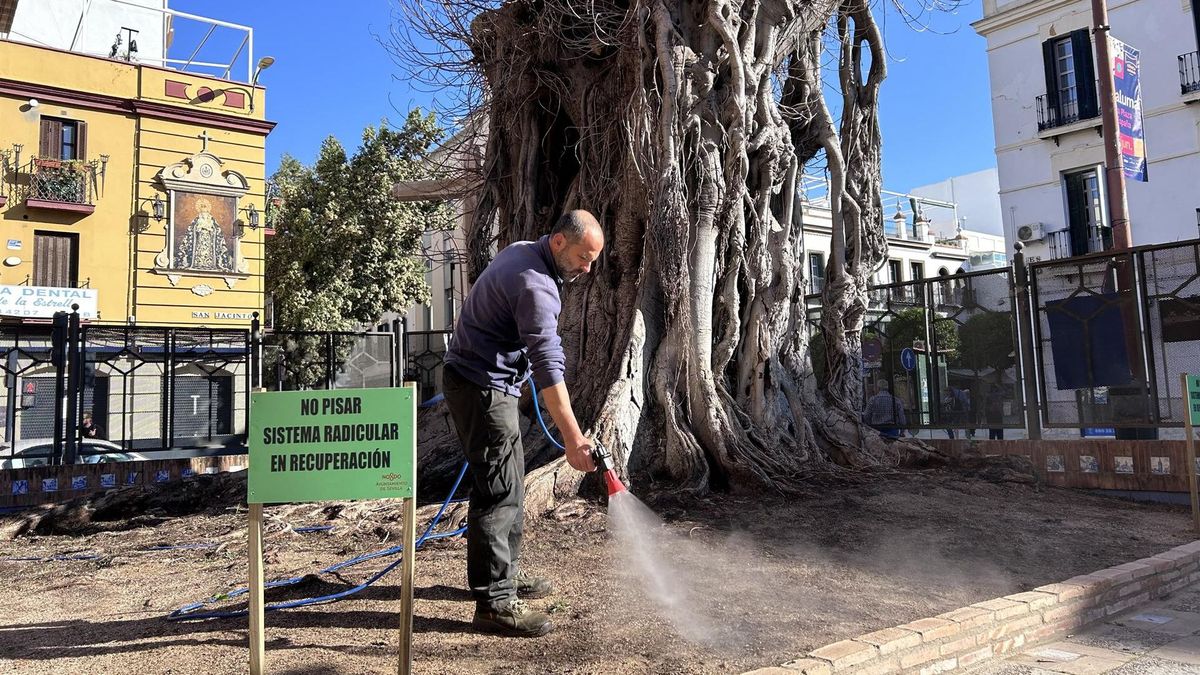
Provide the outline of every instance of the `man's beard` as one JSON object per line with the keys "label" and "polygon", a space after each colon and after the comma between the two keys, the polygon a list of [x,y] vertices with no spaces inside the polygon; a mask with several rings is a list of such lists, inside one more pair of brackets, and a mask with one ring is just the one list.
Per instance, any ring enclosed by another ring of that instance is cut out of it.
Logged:
{"label": "man's beard", "polygon": [[560,277],[567,283],[572,283],[582,276],[582,272],[576,271],[572,273],[562,259],[566,253],[553,256]]}

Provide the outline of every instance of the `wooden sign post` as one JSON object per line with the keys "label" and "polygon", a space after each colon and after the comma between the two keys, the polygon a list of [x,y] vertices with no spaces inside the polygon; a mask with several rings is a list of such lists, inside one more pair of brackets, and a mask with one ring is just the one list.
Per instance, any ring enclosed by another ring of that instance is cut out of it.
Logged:
{"label": "wooden sign post", "polygon": [[249,504],[249,538],[248,545],[249,567],[249,625],[250,671],[251,675],[260,675],[264,672],[265,648],[264,621],[265,617],[264,602],[264,587],[262,535],[263,529],[263,505],[259,503]]}
{"label": "wooden sign post", "polygon": [[263,504],[395,498],[404,499],[403,584],[399,673],[410,674],[415,534],[416,464],[416,389],[404,388],[284,392],[254,392],[251,397],[247,502],[249,510],[250,675],[265,673],[264,602],[264,576],[262,566]]}
{"label": "wooden sign post", "polygon": [[1197,476],[1194,426],[1200,425],[1200,376],[1181,374],[1181,389],[1184,401],[1184,413],[1186,440],[1186,448],[1189,483],[1189,490],[1193,514],[1194,528],[1200,533],[1200,495],[1197,491]]}
{"label": "wooden sign post", "polygon": [[[413,587],[415,575],[416,517],[415,469],[416,461],[417,434],[414,416],[414,422],[409,432],[411,436],[410,450],[412,454],[411,462],[414,467],[413,476],[413,495],[405,500],[403,514],[403,544],[401,604],[398,671],[400,675],[410,675],[412,671],[412,657],[411,648],[413,629],[413,606],[414,596]],[[417,392],[417,384],[413,382],[405,383],[405,388],[410,391],[415,403]]]}

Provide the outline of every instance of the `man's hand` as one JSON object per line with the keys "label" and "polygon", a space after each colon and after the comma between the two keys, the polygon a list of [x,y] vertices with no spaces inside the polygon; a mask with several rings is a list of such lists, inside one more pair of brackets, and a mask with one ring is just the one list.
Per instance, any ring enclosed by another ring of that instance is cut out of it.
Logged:
{"label": "man's hand", "polygon": [[592,458],[591,453],[594,446],[590,440],[583,438],[579,441],[574,443],[568,443],[565,453],[568,464],[573,468],[579,471],[586,473],[594,471],[596,467]]}
{"label": "man's hand", "polygon": [[582,472],[590,472],[596,469],[591,457],[592,441],[586,438],[580,430],[571,407],[570,400],[565,384],[559,383],[541,390],[542,399],[562,436],[567,461],[574,468]]}

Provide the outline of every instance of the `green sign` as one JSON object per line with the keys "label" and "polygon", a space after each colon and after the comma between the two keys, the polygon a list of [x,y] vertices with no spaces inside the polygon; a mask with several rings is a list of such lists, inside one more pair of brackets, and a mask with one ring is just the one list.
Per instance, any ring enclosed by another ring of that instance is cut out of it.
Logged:
{"label": "green sign", "polygon": [[1191,422],[1192,426],[1200,426],[1200,376],[1194,375],[1186,375],[1186,401],[1187,409]]}
{"label": "green sign", "polygon": [[414,497],[415,463],[415,395],[411,388],[252,393],[249,436],[248,503],[273,503]]}

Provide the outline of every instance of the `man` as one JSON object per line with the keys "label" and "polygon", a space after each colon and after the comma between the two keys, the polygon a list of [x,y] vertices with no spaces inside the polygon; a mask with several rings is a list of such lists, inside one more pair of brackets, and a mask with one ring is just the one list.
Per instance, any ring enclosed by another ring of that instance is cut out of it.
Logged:
{"label": "man", "polygon": [[876,429],[884,436],[890,438],[897,438],[901,436],[906,425],[906,419],[902,404],[890,391],[889,383],[885,381],[874,385],[874,393],[868,402],[863,417],[866,424]]}
{"label": "man", "polygon": [[517,407],[521,384],[530,374],[562,437],[569,465],[582,472],[595,470],[590,455],[592,444],[579,429],[563,379],[565,360],[558,332],[561,286],[588,272],[604,247],[604,234],[597,219],[585,210],[564,213],[550,234],[534,242],[517,242],[502,250],[474,283],[466,299],[446,354],[443,376],[444,395],[471,468],[473,482],[468,514],[467,577],[477,607],[472,625],[481,630],[523,637],[543,636],[554,628],[546,614],[532,610],[519,598],[541,598],[553,592],[549,581],[529,575],[517,566],[523,531],[524,461]]}

